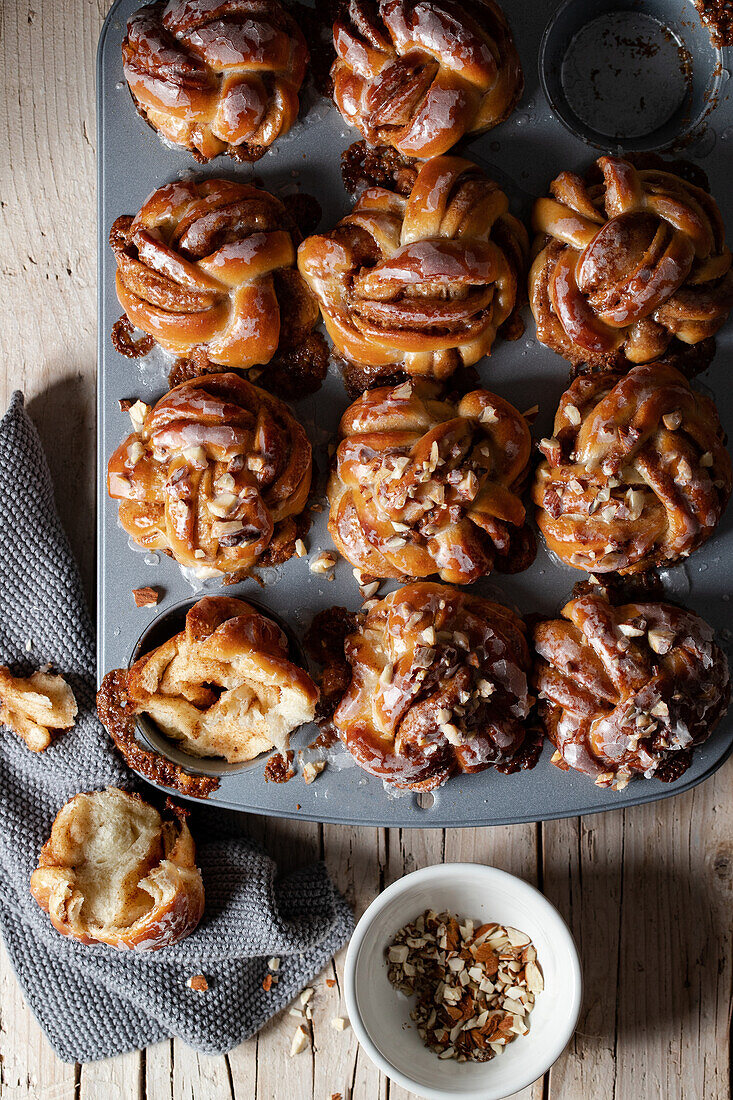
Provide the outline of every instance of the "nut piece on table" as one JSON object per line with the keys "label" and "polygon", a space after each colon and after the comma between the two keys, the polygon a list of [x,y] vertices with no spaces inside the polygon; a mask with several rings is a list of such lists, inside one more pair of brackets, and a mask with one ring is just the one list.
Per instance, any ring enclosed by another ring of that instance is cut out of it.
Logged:
{"label": "nut piece on table", "polygon": [[195,863],[195,848],[183,809],[170,805],[170,816],[164,817],[141,798],[113,787],[104,790],[77,794],[58,813],[31,879],[31,893],[58,931],[86,944],[101,943],[120,949],[155,950],[170,945],[192,933],[204,912],[204,890],[200,872]]}
{"label": "nut piece on table", "polygon": [[312,468],[311,446],[304,430],[283,402],[232,373],[205,375],[185,382],[168,392],[146,415],[140,429],[128,436],[108,460],[108,489],[111,497],[120,501],[119,519],[123,527],[139,546],[171,554],[181,565],[211,575],[245,575],[264,558],[284,561],[295,551],[296,519],[304,510],[310,488]]}
{"label": "nut piece on table", "polygon": [[[493,571],[514,573],[531,565],[537,547],[519,494],[526,482],[532,441],[526,420],[508,401],[480,388],[458,399],[441,396],[438,384],[421,379],[367,391],[344,412],[339,427],[340,441],[328,487],[330,506],[329,531],[339,552],[362,573],[372,578],[419,578],[437,574],[447,583],[467,584]],[[373,596],[378,588],[369,586],[363,595]]]}
{"label": "nut piece on table", "polygon": [[573,172],[563,172],[550,184],[551,196],[536,200],[532,224],[538,234],[529,281],[530,304],[537,324],[538,340],[576,365],[587,364],[594,369],[627,369],[630,365],[671,357],[679,368],[697,372],[709,364],[716,348],[713,338],[733,307],[733,271],[720,210],[709,193],[676,173],[676,166],[650,154],[629,158],[602,156],[584,178]]}
{"label": "nut piece on table", "polygon": [[313,719],[319,692],[309,675],[289,659],[287,639],[277,624],[243,600],[221,596],[203,597],[188,611],[184,630],[137,660],[127,675],[127,695],[135,713],[148,715],[166,736],[178,742],[185,751],[197,757],[221,756],[230,762],[246,761],[274,747],[286,752],[291,731]]}
{"label": "nut piece on table", "polygon": [[519,58],[505,16],[494,0],[433,0],[417,5],[411,0],[381,0],[376,4],[343,4],[333,29],[337,57],[332,70],[335,101],[345,120],[358,128],[371,145],[390,144],[405,154],[426,158],[445,153],[466,134],[483,133],[506,119],[519,101],[524,82]]}
{"label": "nut piece on table", "polygon": [[13,676],[6,667],[0,667],[0,722],[10,728],[23,739],[30,750],[38,753],[48,748],[54,735],[70,729],[74,723],[78,708],[72,691],[61,675],[36,671],[26,678]]}
{"label": "nut piece on table", "polygon": [[634,776],[671,781],[683,774],[690,765],[694,748],[708,738],[727,709],[730,695],[728,660],[714,641],[712,628],[693,612],[666,603],[645,601],[612,604],[608,593],[600,589],[571,600],[561,611],[561,617],[538,624],[534,629],[535,663],[533,677],[540,701],[540,713],[548,736],[557,750],[551,761],[563,770],[570,768],[589,775],[598,786],[622,790]]}
{"label": "nut piece on table", "polygon": [[168,142],[188,149],[202,163],[223,153],[241,161],[257,161],[278,136],[286,134],[298,116],[298,94],[305,74],[308,52],[305,38],[295,18],[275,0],[227,4],[191,3],[186,0],[158,1],[140,8],[130,19],[122,46],[123,71],[139,113]]}
{"label": "nut piece on table", "polygon": [[403,172],[406,193],[382,186],[369,188],[358,198],[351,213],[327,233],[308,237],[299,248],[297,266],[318,300],[326,327],[339,354],[346,360],[345,381],[360,392],[402,373],[445,379],[461,365],[471,366],[490,352],[499,328],[511,317],[520,301],[528,243],[526,229],[508,211],[507,195],[472,162],[451,156],[435,158]]}
{"label": "nut piece on table", "polygon": [[290,1056],[292,1057],[304,1051],[310,1044],[310,1036],[307,1028],[302,1024],[297,1027],[292,1039],[290,1051]]}
{"label": "nut piece on table", "polygon": [[693,390],[682,374],[668,364],[654,363],[633,367],[627,374],[607,372],[577,377],[562,397],[554,420],[554,438],[539,443],[545,459],[538,465],[532,495],[538,507],[537,521],[550,549],[566,564],[596,574],[613,571],[628,574],[671,564],[686,557],[712,535],[722,515],[731,492],[731,461],[724,445],[724,435],[715,405],[709,397]]}

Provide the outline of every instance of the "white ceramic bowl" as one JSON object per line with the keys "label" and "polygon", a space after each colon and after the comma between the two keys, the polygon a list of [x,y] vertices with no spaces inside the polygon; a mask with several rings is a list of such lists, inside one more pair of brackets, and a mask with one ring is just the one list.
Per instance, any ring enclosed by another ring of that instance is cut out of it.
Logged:
{"label": "white ceramic bowl", "polygon": [[[345,966],[345,995],[350,1022],[366,1054],[389,1078],[427,1100],[501,1100],[540,1078],[558,1058],[574,1033],[580,1008],[582,983],[578,953],[569,930],[554,906],[535,887],[501,870],[480,864],[448,863],[421,869],[398,880],[375,898],[358,923],[348,949]],[[546,984],[531,1015],[529,1035],[518,1037],[503,1054],[486,1063],[458,1063],[455,1059],[441,1060],[424,1046],[409,1015],[414,1002],[396,991],[388,980],[384,954],[396,931],[428,908],[455,913],[461,917],[513,926],[532,937]]]}

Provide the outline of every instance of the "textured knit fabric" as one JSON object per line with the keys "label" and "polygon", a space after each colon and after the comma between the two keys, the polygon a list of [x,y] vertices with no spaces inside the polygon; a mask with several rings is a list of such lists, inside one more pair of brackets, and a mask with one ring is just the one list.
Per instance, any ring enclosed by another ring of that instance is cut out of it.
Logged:
{"label": "textured knit fabric", "polygon": [[[80,708],[76,725],[42,753],[31,753],[19,737],[0,726],[0,929],[24,994],[57,1053],[66,1061],[89,1061],[141,1047],[173,1034],[206,1053],[222,1053],[253,1034],[317,974],[353,931],[353,916],[320,863],[283,877],[263,850],[239,835],[227,837],[213,808],[201,816],[216,823],[215,839],[208,839],[206,826],[196,817],[194,832],[206,893],[205,917],[193,935],[171,947],[146,954],[81,944],[56,932],[29,893],[29,879],[58,809],[74,794],[111,785],[146,792],[115,751],[95,712],[93,633],[74,560],[56,514],[50,476],[36,430],[24,410],[22,394],[16,393],[0,426],[0,561],[2,565],[2,603],[0,607],[0,662],[23,674],[49,663],[70,682]],[[261,988],[271,955],[282,959],[277,982],[268,993]],[[208,992],[191,991],[187,979],[200,972],[207,976]]]}

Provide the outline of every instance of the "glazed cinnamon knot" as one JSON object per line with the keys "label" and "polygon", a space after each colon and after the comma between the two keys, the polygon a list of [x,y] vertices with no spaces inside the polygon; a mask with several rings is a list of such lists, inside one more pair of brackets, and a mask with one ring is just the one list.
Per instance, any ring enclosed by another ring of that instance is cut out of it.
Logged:
{"label": "glazed cinnamon knot", "polygon": [[562,397],[554,422],[554,437],[539,443],[545,458],[538,468],[532,496],[539,507],[538,524],[550,548],[567,564],[596,573],[611,571],[630,573],[675,562],[687,556],[712,534],[725,508],[731,489],[731,465],[718,415],[711,398],[692,391],[686,379],[670,365],[659,363],[634,367],[627,375],[608,373],[578,377]]}
{"label": "glazed cinnamon knot", "polygon": [[189,149],[198,161],[204,162],[224,152],[239,160],[256,161],[279,135],[287,133],[298,116],[298,96],[308,57],[305,39],[296,21],[274,0],[161,0],[138,9],[129,22],[122,48],[124,74],[139,112],[166,140]]}
{"label": "glazed cinnamon knot", "polygon": [[523,75],[511,32],[501,9],[491,0],[349,0],[334,24],[334,43],[337,55],[332,71],[335,101],[345,119],[360,130],[369,143],[391,145],[406,154],[426,158],[445,153],[466,134],[484,132],[506,119],[517,104],[523,89]]}
{"label": "glazed cinnamon knot", "polygon": [[[596,161],[602,175],[593,183],[571,172],[562,172],[550,186],[552,196],[536,201],[532,222],[539,235],[535,247],[539,250],[530,273],[530,301],[540,341],[574,363],[626,368],[628,364],[650,362],[669,352],[691,355],[688,347],[715,335],[733,306],[733,273],[720,212],[710,194],[670,171],[653,168],[638,169],[621,157],[605,156]],[[712,341],[706,358],[712,358]]]}
{"label": "glazed cinnamon knot", "polygon": [[691,749],[708,738],[727,708],[730,692],[727,658],[714,642],[712,629],[693,612],[659,602],[635,602],[613,607],[603,589],[570,601],[561,611],[562,618],[541,623],[533,632],[537,657],[534,676],[547,733],[557,749],[552,762],[593,776],[597,785],[623,789],[634,774],[671,781],[683,773],[691,763]]}
{"label": "glazed cinnamon knot", "polygon": [[337,733],[362,768],[398,786],[424,791],[437,787],[457,772],[477,772],[493,765],[507,771],[521,766],[520,755],[526,736],[524,721],[529,711],[527,680],[529,653],[522,621],[509,609],[467,592],[435,583],[419,582],[403,587],[372,606],[346,640],[346,657],[351,668],[351,681],[332,718]]}
{"label": "glazed cinnamon knot", "polygon": [[337,548],[355,566],[374,577],[424,577],[436,573],[452,584],[466,584],[496,569],[513,573],[527,567],[534,558],[535,543],[518,493],[525,482],[531,446],[530,433],[524,417],[509,403],[485,390],[475,390],[458,400],[439,399],[439,386],[422,380],[368,391],[345,412],[340,424],[341,440],[329,486],[330,511],[329,530]]}
{"label": "glazed cinnamon knot", "polygon": [[138,402],[131,411],[136,429],[115,451],[108,464],[108,486],[110,497],[120,500],[120,521],[125,530],[144,548],[169,552],[181,565],[211,574],[221,573],[244,574],[279,546],[293,544],[296,518],[305,507],[311,480],[311,448],[305,432],[284,403],[232,373],[204,375],[175,387],[151,409]]}
{"label": "glazed cinnamon knot", "polygon": [[318,320],[318,308],[294,265],[299,237],[281,200],[248,184],[215,179],[172,183],[153,192],[135,217],[121,216],[114,222],[109,239],[117,260],[116,295],[131,322],[155,339],[167,352],[185,357],[198,349],[213,363],[228,367],[246,368],[268,363],[278,350],[294,346],[305,338]]}
{"label": "glazed cinnamon knot", "polygon": [[508,200],[499,187],[468,161],[454,157],[439,157],[404,172],[408,190],[407,196],[383,187],[370,187],[359,197],[352,212],[328,234],[307,238],[299,248],[298,266],[319,300],[325,324],[338,352],[351,362],[365,366],[375,378],[401,370],[410,374],[446,378],[461,364],[471,365],[490,352],[498,327],[512,315],[517,299],[517,281],[527,250],[526,232],[508,210]]}

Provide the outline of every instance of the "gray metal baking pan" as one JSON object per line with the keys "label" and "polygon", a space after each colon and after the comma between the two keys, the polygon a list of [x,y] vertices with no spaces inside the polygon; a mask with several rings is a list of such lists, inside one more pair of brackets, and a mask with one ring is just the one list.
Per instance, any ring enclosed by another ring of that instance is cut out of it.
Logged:
{"label": "gray metal baking pan", "polygon": [[[733,229],[733,195],[729,180],[733,147],[733,104],[729,98],[729,57],[712,50],[690,0],[572,0],[564,5],[503,0],[523,63],[526,87],[519,109],[498,128],[458,148],[504,187],[516,212],[527,220],[532,202],[561,169],[583,169],[600,149],[664,146],[671,134],[687,131],[685,153],[705,169],[728,226]],[[99,377],[98,428],[98,674],[126,665],[140,636],[158,614],[195,594],[172,558],[133,551],[105,491],[106,459],[129,428],[129,418],[119,410],[118,399],[137,396],[150,403],[165,393],[168,360],[157,350],[136,364],[115,353],[108,335],[120,312],[114,289],[114,260],[106,240],[112,221],[121,213],[134,213],[154,187],[193,174],[257,180],[274,192],[297,188],[317,195],[323,207],[323,226],[330,226],[351,207],[338,170],[340,153],[360,135],[346,126],[333,105],[307,91],[298,125],[253,167],[220,158],[201,169],[185,151],[166,147],[137,114],[123,79],[120,49],[126,22],[140,0],[116,0],[103,26],[98,53]],[[264,781],[264,760],[225,770],[208,804],[265,814],[347,824],[402,827],[474,826],[534,821],[621,808],[674,795],[703,781],[721,765],[733,747],[733,712],[698,751],[688,772],[674,784],[638,779],[620,793],[601,790],[582,775],[561,772],[551,765],[548,745],[535,770],[505,776],[492,771],[452,779],[431,798],[394,794],[356,767],[344,750],[310,786],[299,775],[282,785]],[[484,384],[523,410],[539,404],[534,436],[548,435],[557,400],[567,381],[567,364],[536,342],[532,317],[526,312],[526,333],[518,342],[503,342],[479,367]],[[359,607],[358,591],[348,563],[339,562],[333,582],[309,572],[307,559],[294,559],[279,568],[263,570],[264,588],[252,580],[228,590],[267,607],[301,637],[317,610],[336,604]],[[684,564],[663,575],[670,597],[686,603],[710,621],[730,654],[730,596],[733,591],[733,508],[729,510],[716,536]],[[476,589],[526,612],[555,612],[582,574],[553,562],[542,545],[533,566],[523,574],[480,581]],[[318,467],[325,470],[328,446],[348,399],[335,371],[318,394],[296,403],[296,411],[310,434]],[[733,322],[719,335],[716,361],[699,384],[713,391],[724,424],[733,424],[733,393],[724,366],[733,354]],[[633,142],[614,132],[606,111],[594,117],[594,104],[608,100],[609,67],[621,68],[625,126],[635,125]],[[136,609],[130,590],[151,583],[165,591],[159,608]],[[324,510],[308,536],[309,551],[330,547]],[[317,730],[311,726],[294,736],[296,750],[313,742]],[[669,74],[674,64],[684,65],[685,81]],[[662,49],[667,60],[661,68],[649,63]],[[665,78],[661,96],[650,94],[655,80]],[[587,51],[587,65],[578,62],[580,45]]]}

